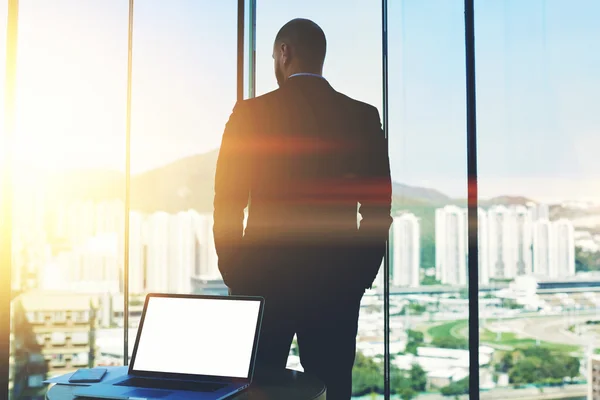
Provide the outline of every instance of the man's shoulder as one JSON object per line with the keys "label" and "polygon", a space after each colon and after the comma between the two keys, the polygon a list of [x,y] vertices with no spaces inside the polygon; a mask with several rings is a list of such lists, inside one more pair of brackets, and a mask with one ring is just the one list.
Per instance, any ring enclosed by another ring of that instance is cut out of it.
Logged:
{"label": "man's shoulder", "polygon": [[[286,102],[287,97],[284,91],[280,88],[274,90],[253,98],[245,99],[237,103],[238,107],[248,111],[253,114],[261,110],[271,110],[275,107],[279,107]],[[335,107],[343,107],[353,115],[371,117],[378,117],[379,113],[377,108],[370,104],[353,98],[340,92],[334,90],[335,95],[334,99]]]}
{"label": "man's shoulder", "polygon": [[272,91],[255,97],[242,100],[237,103],[245,109],[255,109],[267,106],[277,101],[281,95],[281,89],[276,89]]}
{"label": "man's shoulder", "polygon": [[363,115],[366,114],[373,114],[378,115],[378,111],[376,107],[368,103],[353,98],[345,94],[336,91],[340,100],[340,102],[344,103],[349,107]]}

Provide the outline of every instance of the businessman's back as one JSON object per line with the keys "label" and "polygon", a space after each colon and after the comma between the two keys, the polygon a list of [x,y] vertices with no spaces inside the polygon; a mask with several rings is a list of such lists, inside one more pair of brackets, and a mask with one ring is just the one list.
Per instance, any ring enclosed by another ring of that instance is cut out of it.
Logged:
{"label": "businessman's back", "polygon": [[[385,251],[385,242],[390,224],[391,186],[387,148],[378,113],[374,107],[349,98],[333,89],[314,64],[325,57],[324,36],[321,50],[319,46],[322,30],[309,20],[292,20],[279,32],[274,51],[279,89],[258,98],[238,102],[224,132],[215,181],[215,242],[219,258],[219,267],[226,283],[234,293],[263,295],[267,298],[262,343],[265,335],[271,344],[259,356],[266,364],[284,364],[294,332],[298,334],[302,365],[325,380],[329,387],[328,398],[347,398],[354,354],[356,329],[360,299],[375,277]],[[242,234],[243,210],[250,201],[246,231]],[[321,329],[332,322],[329,331],[338,333],[328,341]],[[357,205],[363,219],[357,230]],[[332,376],[332,368],[340,371]]]}

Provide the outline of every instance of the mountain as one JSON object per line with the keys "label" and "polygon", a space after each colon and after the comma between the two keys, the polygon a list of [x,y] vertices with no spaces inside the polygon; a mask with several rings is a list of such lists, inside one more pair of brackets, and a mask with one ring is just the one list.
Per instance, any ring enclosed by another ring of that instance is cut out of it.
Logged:
{"label": "mountain", "polygon": [[[131,177],[131,208],[144,212],[163,211],[173,213],[184,210],[195,209],[201,212],[212,212],[214,180],[218,149],[209,152],[188,157]],[[58,200],[70,199],[89,199],[97,201],[112,199],[125,199],[125,178],[123,173],[118,171],[86,170],[80,171],[66,172],[59,175],[52,175],[45,183],[47,195]],[[393,209],[430,214],[429,209],[451,204],[466,207],[466,199],[458,199],[452,198],[435,189],[408,185],[393,181]],[[480,200],[480,205],[485,208],[495,205],[524,205],[533,200],[522,196],[501,196]]]}
{"label": "mountain", "polygon": [[172,213],[192,208],[202,212],[212,211],[214,191],[214,179],[218,150],[185,158],[164,166],[132,177],[131,186],[131,208],[145,212],[162,211]]}
{"label": "mountain", "polygon": [[[173,213],[192,208],[202,212],[211,212],[214,192],[214,179],[218,150],[209,152],[184,158],[163,166],[131,177],[131,208],[144,212],[163,211]],[[88,199],[96,201],[125,198],[125,178],[123,173],[118,171],[80,170],[51,176],[46,183],[47,194],[58,199]],[[393,199],[394,209],[405,209],[415,207],[434,207],[453,203],[453,199],[436,190],[393,182]]]}
{"label": "mountain", "polygon": [[392,187],[393,195],[397,201],[404,199],[419,203],[427,203],[437,205],[445,205],[454,202],[451,198],[436,190],[427,188],[411,186],[404,184],[393,182]]}
{"label": "mountain", "polygon": [[507,206],[520,205],[525,205],[531,202],[535,202],[534,200],[521,196],[500,196],[487,199],[480,199],[479,205],[483,207],[489,207],[493,205],[503,205]]}

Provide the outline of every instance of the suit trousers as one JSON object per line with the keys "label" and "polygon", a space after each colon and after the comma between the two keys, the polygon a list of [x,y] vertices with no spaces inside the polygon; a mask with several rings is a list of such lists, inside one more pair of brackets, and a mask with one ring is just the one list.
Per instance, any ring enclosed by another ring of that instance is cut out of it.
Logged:
{"label": "suit trousers", "polygon": [[360,302],[364,292],[335,290],[319,291],[312,288],[301,288],[272,290],[267,288],[260,289],[256,288],[230,288],[230,294],[235,295],[260,296],[265,298],[265,305],[256,361],[256,369],[267,368],[285,368],[293,337],[297,336],[300,361],[305,372],[317,377],[327,386],[327,400],[347,400],[351,398],[352,386],[352,373],[355,357]]}

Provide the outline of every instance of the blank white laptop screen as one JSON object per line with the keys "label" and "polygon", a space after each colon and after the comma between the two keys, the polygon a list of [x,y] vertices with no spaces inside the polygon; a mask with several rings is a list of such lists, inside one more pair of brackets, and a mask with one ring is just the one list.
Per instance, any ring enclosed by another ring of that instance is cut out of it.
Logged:
{"label": "blank white laptop screen", "polygon": [[218,376],[223,377],[248,378],[260,306],[260,302],[253,300],[235,300],[196,298],[149,297],[148,304],[132,370],[137,371],[146,371]]}

